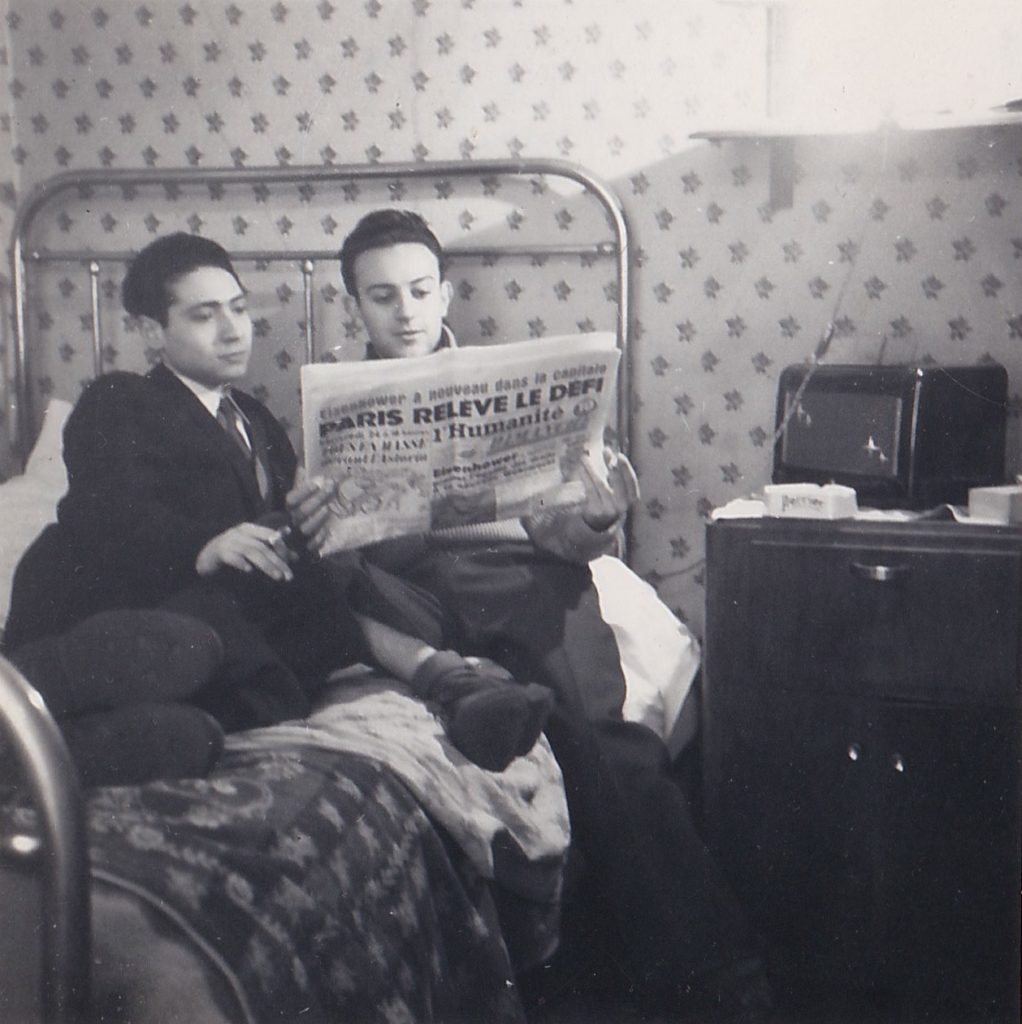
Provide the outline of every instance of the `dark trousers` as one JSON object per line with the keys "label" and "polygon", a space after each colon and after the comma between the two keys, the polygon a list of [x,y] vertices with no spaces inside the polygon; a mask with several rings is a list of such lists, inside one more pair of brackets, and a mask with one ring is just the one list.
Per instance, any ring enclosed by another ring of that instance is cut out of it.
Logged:
{"label": "dark trousers", "polygon": [[224,663],[216,678],[193,701],[215,716],[228,732],[305,716],[311,710],[310,699],[331,671],[369,658],[363,636],[346,598],[354,576],[362,573],[361,557],[354,555],[321,561],[305,557],[296,563],[293,581],[277,582],[261,574],[228,570],[176,593],[160,607],[198,618],[217,632],[224,646]]}
{"label": "dark trousers", "polygon": [[634,982],[648,993],[681,990],[691,979],[751,955],[751,944],[740,909],[696,830],[685,795],[670,774],[667,748],[656,734],[642,725],[622,721],[624,682],[616,640],[601,615],[590,569],[540,554],[529,544],[433,549],[424,544],[371,551],[367,557],[436,599],[431,620],[429,602],[420,601],[411,610],[379,586],[358,595],[359,610],[405,632],[414,632],[433,644],[493,658],[514,673],[518,681],[537,681],[553,689],[557,701],[545,731],[564,778],[574,843],[580,849],[583,868],[577,899],[598,902],[605,930],[598,940],[615,951]]}

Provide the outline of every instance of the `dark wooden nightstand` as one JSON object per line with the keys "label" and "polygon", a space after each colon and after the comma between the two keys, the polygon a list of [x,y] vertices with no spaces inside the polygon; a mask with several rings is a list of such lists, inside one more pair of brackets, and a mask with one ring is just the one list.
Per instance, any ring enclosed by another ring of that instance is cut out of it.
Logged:
{"label": "dark wooden nightstand", "polygon": [[[703,691],[704,810],[709,840],[780,972],[789,978],[895,993],[910,1019],[1019,1022],[1020,870],[1022,595],[1022,530],[941,522],[888,523],[770,519],[721,520],[707,527],[707,604]],[[929,1005],[940,1006],[941,1017],[925,1016]]]}

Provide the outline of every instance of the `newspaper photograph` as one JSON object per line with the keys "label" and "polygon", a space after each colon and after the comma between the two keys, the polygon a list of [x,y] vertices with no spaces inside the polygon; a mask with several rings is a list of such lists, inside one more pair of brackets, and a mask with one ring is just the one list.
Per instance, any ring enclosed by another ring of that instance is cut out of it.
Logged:
{"label": "newspaper photograph", "polygon": [[415,358],[304,365],[300,371],[305,460],[308,475],[325,481],[332,492],[330,534],[322,553],[354,548],[391,537],[518,517],[583,499],[583,457],[589,452],[601,466],[604,429],[615,408],[615,383],[620,355],[613,333],[599,332],[494,345],[454,348]]}

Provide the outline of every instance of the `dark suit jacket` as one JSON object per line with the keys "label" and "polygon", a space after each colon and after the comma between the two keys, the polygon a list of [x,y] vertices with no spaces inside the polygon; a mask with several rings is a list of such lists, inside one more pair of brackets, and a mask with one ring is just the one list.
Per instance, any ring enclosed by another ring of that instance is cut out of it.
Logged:
{"label": "dark suit jacket", "polygon": [[261,500],[254,471],[242,452],[188,388],[167,368],[160,364],[145,376],[117,371],[98,378],[81,394],[64,431],[64,455],[70,486],[59,507],[57,523],[46,530],[24,556],[15,577],[4,645],[9,651],[27,640],[58,631],[94,612],[111,607],[154,607],[178,591],[199,581],[194,566],[199,551],[213,537],[232,526],[283,508],[283,496],[292,484],[297,464],[293,448],[282,426],[260,402],[241,392],[233,392],[254,434],[267,453],[274,493],[268,503]]}

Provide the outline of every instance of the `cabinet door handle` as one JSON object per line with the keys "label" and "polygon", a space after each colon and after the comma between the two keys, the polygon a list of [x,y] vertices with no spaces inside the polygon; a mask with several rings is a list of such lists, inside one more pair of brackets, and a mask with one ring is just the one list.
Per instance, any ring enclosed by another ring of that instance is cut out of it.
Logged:
{"label": "cabinet door handle", "polygon": [[853,561],[850,565],[850,570],[852,574],[862,579],[877,582],[892,582],[902,578],[908,574],[908,566],[902,565],[869,564]]}

